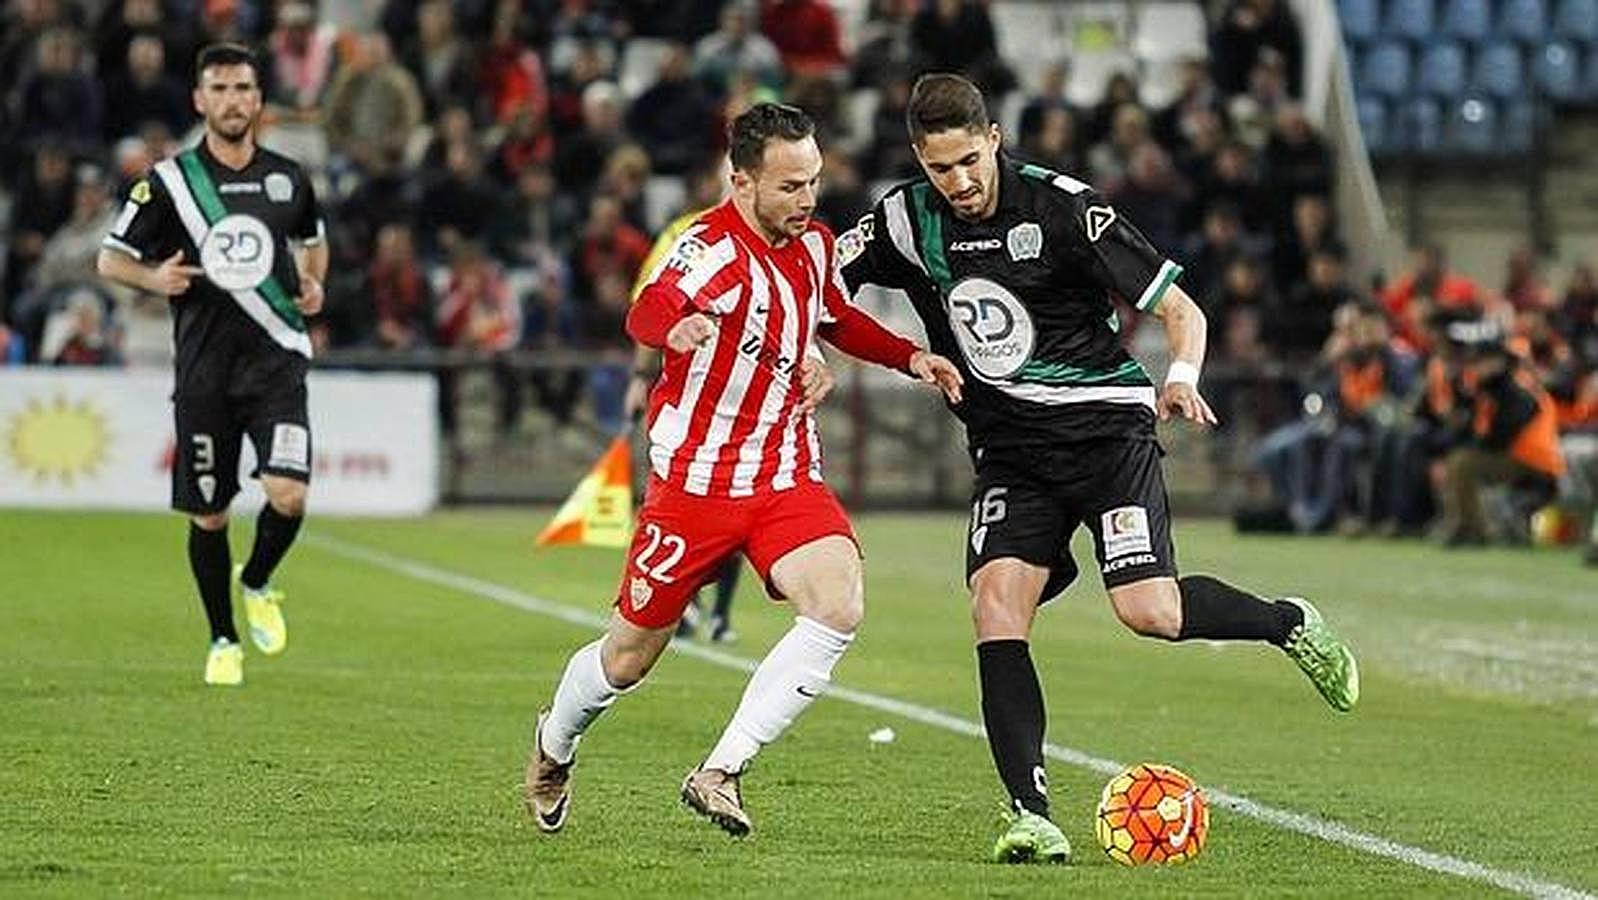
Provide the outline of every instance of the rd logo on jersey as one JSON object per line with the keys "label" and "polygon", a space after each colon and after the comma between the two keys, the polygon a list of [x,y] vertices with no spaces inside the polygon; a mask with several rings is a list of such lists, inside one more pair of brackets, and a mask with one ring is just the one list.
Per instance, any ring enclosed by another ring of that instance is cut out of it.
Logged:
{"label": "rd logo on jersey", "polygon": [[270,276],[275,258],[275,248],[270,230],[257,218],[243,214],[230,214],[214,224],[205,235],[200,248],[200,263],[208,279],[220,288],[230,291],[249,290],[258,286]]}
{"label": "rd logo on jersey", "polygon": [[1035,329],[1026,308],[1008,289],[988,279],[970,278],[960,282],[949,293],[948,306],[952,330],[972,370],[983,379],[991,381],[1009,378],[1022,368],[1034,351]]}

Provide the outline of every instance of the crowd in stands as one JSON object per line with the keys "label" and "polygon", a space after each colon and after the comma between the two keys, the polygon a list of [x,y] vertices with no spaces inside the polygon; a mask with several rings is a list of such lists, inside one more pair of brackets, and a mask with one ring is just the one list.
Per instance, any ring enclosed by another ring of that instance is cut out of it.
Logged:
{"label": "crowd in stands", "polygon": [[[919,173],[902,127],[912,81],[928,69],[964,71],[986,90],[992,110],[1019,109],[1005,136],[1010,154],[1087,179],[1185,269],[1184,284],[1210,315],[1212,367],[1332,373],[1340,386],[1318,392],[1339,434],[1354,427],[1365,447],[1319,465],[1358,469],[1396,440],[1361,426],[1428,385],[1432,363],[1448,361],[1433,312],[1466,308],[1489,317],[1533,354],[1515,362],[1560,396],[1566,429],[1593,428],[1589,390],[1595,353],[1592,272],[1579,269],[1561,294],[1543,286],[1528,255],[1502,292],[1483,290],[1447,272],[1437,257],[1378,290],[1351,277],[1332,209],[1333,153],[1299,106],[1304,52],[1300,30],[1284,0],[1237,0],[1213,5],[1208,54],[1184,62],[1174,101],[1150,106],[1135,70],[1115,73],[1096,104],[1070,103],[1071,59],[1054,60],[1031,85],[1002,54],[990,0],[872,0],[858,22],[825,0],[326,0],[318,7],[301,0],[9,0],[0,23],[0,187],[11,200],[0,301],[0,360],[103,365],[141,356],[127,333],[135,311],[161,305],[117,294],[93,277],[93,258],[127,185],[194,135],[188,88],[198,47],[225,38],[261,49],[266,107],[261,138],[309,166],[330,220],[333,257],[325,311],[312,324],[317,348],[450,348],[487,357],[559,347],[591,349],[599,363],[584,372],[500,367],[501,427],[515,430],[525,388],[561,423],[588,398],[600,422],[614,422],[628,355],[621,319],[654,230],[677,212],[713,204],[723,189],[726,122],[756,101],[780,98],[806,108],[818,121],[828,167],[818,216],[841,231],[869,207],[875,187]],[[1423,514],[1338,502],[1335,510],[1408,525]],[[1318,444],[1275,436],[1300,469]],[[1298,510],[1292,478],[1280,479],[1285,504]],[[1456,411],[1471,407],[1469,388],[1453,394]]]}

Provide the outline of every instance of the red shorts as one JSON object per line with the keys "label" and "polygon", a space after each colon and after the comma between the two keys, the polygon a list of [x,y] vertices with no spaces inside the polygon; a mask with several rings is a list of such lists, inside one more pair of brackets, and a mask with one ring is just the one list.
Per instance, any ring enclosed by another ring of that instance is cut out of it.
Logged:
{"label": "red shorts", "polygon": [[644,505],[640,508],[615,606],[627,621],[642,628],[654,629],[674,626],[698,589],[713,580],[725,559],[741,550],[776,598],[769,576],[771,567],[787,553],[829,534],[843,536],[858,544],[847,516],[834,494],[823,483],[803,482],[791,489],[747,498],[703,497],[686,493],[680,488],[651,476]]}

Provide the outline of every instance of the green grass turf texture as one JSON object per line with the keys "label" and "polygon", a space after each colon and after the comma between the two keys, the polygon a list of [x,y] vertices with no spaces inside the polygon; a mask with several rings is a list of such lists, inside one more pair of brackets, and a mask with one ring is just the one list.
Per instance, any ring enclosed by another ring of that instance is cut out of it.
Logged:
{"label": "green grass turf texture", "polygon": [[[1078,852],[1073,867],[1000,867],[984,860],[999,829],[1002,795],[983,741],[825,698],[761,756],[744,784],[756,834],[735,842],[678,806],[678,782],[713,744],[745,684],[743,673],[668,653],[644,689],[619,701],[583,743],[567,830],[545,837],[523,815],[518,788],[535,712],[550,694],[569,653],[594,632],[339,556],[314,541],[323,535],[603,614],[615,589],[620,551],[530,547],[547,511],[452,511],[407,521],[314,519],[277,578],[289,594],[290,649],[279,659],[248,652],[242,689],[209,689],[200,682],[206,633],[184,557],[184,521],[176,516],[0,511],[0,582],[7,586],[0,640],[0,895],[747,896],[1490,896],[1492,888],[1320,841],[1215,808],[1207,851],[1185,868],[1124,870],[1098,851],[1091,824],[1102,775],[1051,761],[1055,813]],[[1092,571],[1040,616],[1033,645],[1050,710],[1049,740],[1105,758],[1172,763],[1208,786],[1427,849],[1589,891],[1598,890],[1598,578],[1563,551],[1447,552],[1412,542],[1238,538],[1221,525],[1197,521],[1176,529],[1184,572],[1208,571],[1267,594],[1307,594],[1361,652],[1365,696],[1353,716],[1335,716],[1280,652],[1266,646],[1174,645],[1135,637],[1118,625]],[[949,514],[859,516],[867,558],[867,623],[835,675],[837,683],[977,719],[974,661],[961,566],[963,521]],[[792,621],[746,576],[735,611],[739,655],[757,659]],[[252,526],[243,518],[232,527],[236,559],[246,552]],[[872,745],[866,735],[887,725],[897,741]]]}

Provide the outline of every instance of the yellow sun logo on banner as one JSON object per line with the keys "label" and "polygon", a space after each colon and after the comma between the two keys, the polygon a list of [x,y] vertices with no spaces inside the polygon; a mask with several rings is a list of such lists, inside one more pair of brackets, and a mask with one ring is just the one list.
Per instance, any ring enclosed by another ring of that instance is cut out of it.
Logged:
{"label": "yellow sun logo on banner", "polygon": [[94,475],[106,460],[110,436],[104,415],[86,400],[71,404],[64,396],[56,395],[49,403],[37,398],[30,399],[26,407],[13,415],[8,425],[5,443],[16,466],[39,482],[53,478],[64,484],[72,484],[76,478]]}

